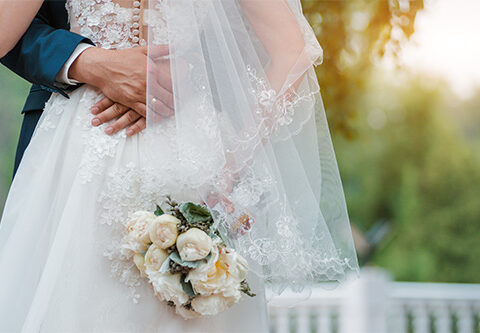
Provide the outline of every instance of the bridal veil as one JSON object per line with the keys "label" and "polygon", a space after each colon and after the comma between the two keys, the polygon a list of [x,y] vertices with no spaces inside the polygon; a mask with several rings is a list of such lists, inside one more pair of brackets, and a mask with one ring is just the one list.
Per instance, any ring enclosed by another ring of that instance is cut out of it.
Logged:
{"label": "bridal veil", "polygon": [[174,139],[179,151],[178,169],[181,176],[178,185],[196,189],[203,200],[215,214],[218,228],[241,254],[248,259],[252,270],[280,291],[287,286],[298,289],[317,281],[342,281],[349,273],[358,271],[358,266],[343,191],[314,68],[322,62],[322,50],[312,29],[303,15],[300,0],[152,0],[149,17],[164,15],[166,30],[149,22],[148,126],[150,161],[154,168],[161,169],[165,159],[164,146],[170,143],[159,140],[158,129],[164,118],[157,108],[158,81],[162,76],[155,64],[167,60],[156,56],[159,41],[167,31],[170,54],[169,59],[173,83],[176,133]]}

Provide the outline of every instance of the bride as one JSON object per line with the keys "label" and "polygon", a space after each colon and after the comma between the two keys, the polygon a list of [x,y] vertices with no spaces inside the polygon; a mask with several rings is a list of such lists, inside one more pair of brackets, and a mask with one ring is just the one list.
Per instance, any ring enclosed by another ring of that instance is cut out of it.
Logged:
{"label": "bride", "polygon": [[[99,48],[120,49],[148,46],[147,106],[147,130],[131,137],[122,131],[111,136],[105,135],[106,124],[93,128],[90,108],[105,96],[97,89],[86,84],[69,94],[69,99],[54,93],[48,102],[10,189],[0,226],[0,286],[0,331],[201,332],[268,332],[265,283],[278,293],[288,286],[298,291],[317,281],[341,281],[358,269],[343,193],[313,65],[321,63],[322,51],[301,10],[300,0],[149,0],[67,0],[71,29],[93,41]],[[168,62],[171,69],[175,113],[161,112],[158,83],[161,75],[158,64]],[[167,43],[169,55],[165,55],[163,45]]]}

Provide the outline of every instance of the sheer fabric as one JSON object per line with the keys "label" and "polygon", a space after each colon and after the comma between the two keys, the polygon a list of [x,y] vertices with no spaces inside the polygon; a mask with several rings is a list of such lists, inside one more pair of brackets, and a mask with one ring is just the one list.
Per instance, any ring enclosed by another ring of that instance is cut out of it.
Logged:
{"label": "sheer fabric", "polygon": [[[297,289],[316,281],[342,281],[350,273],[358,269],[343,192],[313,65],[321,64],[322,50],[302,13],[299,0],[152,0],[149,11],[164,13],[170,51],[169,59],[155,57],[162,38],[153,28],[149,28],[148,124],[147,133],[149,162],[158,173],[176,178],[179,187],[194,189],[216,214],[216,222],[225,236],[238,251],[250,260],[250,267],[259,276],[277,286]],[[175,115],[165,117],[159,109],[156,96],[159,92],[158,83],[162,76],[157,66],[161,61],[170,61],[175,101]],[[163,157],[177,153],[178,165],[168,173]],[[175,129],[170,133],[168,144],[162,137],[164,122],[174,122]],[[164,147],[175,147],[173,152]]]}

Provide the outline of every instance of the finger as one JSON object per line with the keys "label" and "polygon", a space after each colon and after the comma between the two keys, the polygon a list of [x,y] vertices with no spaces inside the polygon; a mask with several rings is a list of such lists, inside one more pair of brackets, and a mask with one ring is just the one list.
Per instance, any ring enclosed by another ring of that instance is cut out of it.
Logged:
{"label": "finger", "polygon": [[173,110],[166,106],[162,101],[155,97],[152,97],[149,104],[148,109],[150,114],[154,114],[163,117],[161,118],[167,117],[171,117],[169,116],[173,115]]}
{"label": "finger", "polygon": [[155,97],[155,99],[161,101],[166,107],[170,109],[169,116],[174,110],[174,101],[173,94],[160,85],[158,84],[153,83],[150,88],[149,93],[151,98]]}
{"label": "finger", "polygon": [[98,126],[105,123],[110,122],[110,121],[119,117],[125,113],[129,110],[129,107],[127,107],[117,103],[114,103],[113,105],[104,111],[98,114],[97,115],[96,117],[92,119],[92,125],[94,126]]}
{"label": "finger", "polygon": [[150,47],[149,52],[149,57],[155,60],[158,58],[163,57],[169,55],[170,51],[169,50],[169,46],[166,44],[162,45],[155,45]]}
{"label": "finger", "polygon": [[127,133],[128,136],[132,136],[142,131],[142,130],[146,128],[146,119],[143,117],[141,117],[135,124],[128,128],[126,133]]}
{"label": "finger", "polygon": [[150,108],[149,111],[147,115],[147,122],[149,122],[152,124],[156,124],[164,122],[164,120],[167,118],[160,114],[152,111]]}
{"label": "finger", "polygon": [[153,69],[153,73],[156,80],[160,86],[161,86],[168,91],[171,92],[173,91],[172,87],[172,83],[170,67],[170,61],[168,60],[162,60],[157,62],[155,67]]}
{"label": "finger", "polygon": [[223,207],[228,214],[233,214],[235,211],[235,207],[233,203],[224,195],[219,193],[214,193],[216,194],[211,194],[207,196],[207,205],[210,207],[214,207],[218,204],[220,203],[224,206]]}
{"label": "finger", "polygon": [[97,114],[107,109],[113,105],[115,103],[107,97],[104,97],[98,102],[92,106],[90,110],[91,110],[92,114],[96,115]]}
{"label": "finger", "polygon": [[136,112],[132,110],[129,110],[118,119],[112,124],[107,127],[105,131],[107,135],[112,135],[123,129],[124,129],[131,125],[138,120],[138,119],[142,117]]}
{"label": "finger", "polygon": [[145,104],[143,103],[137,102],[132,105],[132,109],[142,116],[142,117],[146,117],[146,108],[147,108]]}

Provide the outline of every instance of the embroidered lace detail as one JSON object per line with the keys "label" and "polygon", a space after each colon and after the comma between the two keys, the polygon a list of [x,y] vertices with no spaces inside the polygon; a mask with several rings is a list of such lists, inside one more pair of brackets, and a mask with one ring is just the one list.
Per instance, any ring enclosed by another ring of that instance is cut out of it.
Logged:
{"label": "embroidered lace detail", "polygon": [[[257,134],[264,138],[287,139],[295,135],[298,130],[293,130],[288,126],[293,123],[294,117],[300,110],[308,110],[307,114],[302,116],[306,119],[300,122],[300,131],[303,126],[304,122],[308,121],[313,113],[313,106],[315,102],[315,95],[319,93],[319,89],[303,93],[301,88],[297,89],[289,88],[283,93],[279,94],[271,88],[266,79],[258,76],[256,70],[248,65],[247,69],[248,75],[253,87],[252,92],[258,102],[256,112],[259,118],[257,122],[259,125],[255,133],[249,133],[249,138]],[[289,131],[281,132],[285,129]]]}
{"label": "embroidered lace detail", "polygon": [[112,275],[129,288],[131,298],[134,303],[138,302],[141,296],[137,289],[142,282],[141,275],[132,260],[133,252],[123,248],[122,243],[126,228],[125,224],[130,214],[136,211],[143,210],[147,210],[154,211],[156,202],[160,202],[159,192],[143,184],[150,184],[146,171],[137,167],[134,163],[130,163],[123,168],[113,170],[108,173],[104,189],[98,200],[100,208],[99,213],[99,217],[100,223],[106,225],[111,243],[105,250],[104,255],[110,262]]}
{"label": "embroidered lace detail", "polygon": [[134,37],[131,32],[133,23],[132,21],[133,11],[129,8],[124,8],[110,0],[68,0],[66,4],[72,30],[93,41],[97,46],[108,49],[115,48],[119,49],[133,47],[134,43],[130,39]]}
{"label": "embroidered lace detail", "polygon": [[[258,204],[263,196],[269,193],[271,194],[274,190],[275,181],[268,172],[264,172],[256,175],[254,171],[250,168],[246,170],[247,176],[243,177],[241,181],[237,184],[235,186],[229,196],[228,195],[229,200],[236,203],[242,207],[252,207]],[[264,177],[259,179],[259,176]]]}
{"label": "embroidered lace detail", "polygon": [[114,0],[67,0],[66,5],[70,20],[71,30],[89,39],[98,46],[107,49],[122,49],[131,48],[139,45],[146,46],[146,41],[142,37],[146,28],[140,25],[142,22],[141,17],[143,17],[143,25],[151,24],[154,32],[153,44],[164,44],[168,41],[162,1],[157,5],[155,11],[137,8],[126,8],[122,6]]}
{"label": "embroidered lace detail", "polygon": [[[270,219],[274,221],[273,228],[269,228],[269,238],[258,237],[254,227],[245,231],[243,236],[236,239],[240,254],[263,266],[271,266],[281,270],[286,275],[280,278],[291,280],[296,284],[300,285],[315,278],[327,280],[335,280],[342,277],[346,269],[352,269],[350,262],[333,246],[326,246],[329,242],[320,242],[326,235],[322,233],[310,235],[306,235],[304,230],[299,229],[297,220],[292,212],[288,212],[286,200],[276,202],[281,211],[276,217]],[[273,283],[282,281],[275,281],[276,273],[263,270],[256,273]],[[312,247],[307,250],[305,244],[323,244],[318,247]],[[264,217],[263,223],[267,223],[269,217]],[[316,268],[312,272],[312,267]]]}
{"label": "embroidered lace detail", "polygon": [[68,106],[68,100],[56,93],[54,93],[47,102],[44,109],[43,116],[40,121],[38,127],[38,131],[47,131],[55,129],[61,116],[65,111]]}
{"label": "embroidered lace detail", "polygon": [[140,210],[149,211],[154,211],[157,204],[164,202],[166,196],[173,192],[165,190],[174,187],[174,184],[168,184],[162,179],[167,179],[167,174],[160,175],[145,167],[140,167],[132,162],[125,166],[114,169],[108,173],[103,191],[98,199],[99,207],[99,222],[108,228],[108,234],[112,242],[104,252],[104,256],[110,261],[112,276],[116,278],[130,289],[130,296],[133,302],[137,303],[141,296],[138,287],[145,282],[132,260],[133,252],[123,247],[123,239],[125,235],[126,225],[130,215]]}

